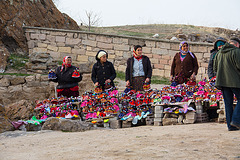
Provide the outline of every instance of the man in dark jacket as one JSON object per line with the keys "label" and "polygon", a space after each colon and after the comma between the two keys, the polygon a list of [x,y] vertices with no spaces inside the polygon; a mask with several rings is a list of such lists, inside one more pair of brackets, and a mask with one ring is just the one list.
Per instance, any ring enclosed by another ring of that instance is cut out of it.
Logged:
{"label": "man in dark jacket", "polygon": [[240,39],[236,37],[232,37],[234,38],[231,38],[229,43],[233,45],[238,48],[240,48]]}
{"label": "man in dark jacket", "polygon": [[108,54],[107,52],[103,50],[99,50],[97,54],[96,53],[96,58],[97,62],[93,65],[91,78],[95,86],[101,86],[103,90],[106,89],[111,86],[114,86],[114,82],[113,81],[116,77],[116,72],[112,63],[108,61],[107,62]]}
{"label": "man in dark jacket", "polygon": [[[228,129],[230,131],[232,131],[240,129],[240,49],[228,43],[226,43],[218,52],[215,57],[214,62],[214,70],[216,73],[216,80],[215,85],[217,88],[222,90],[225,106],[226,117]],[[233,107],[234,93],[236,97],[238,102],[234,110],[233,111]]]}

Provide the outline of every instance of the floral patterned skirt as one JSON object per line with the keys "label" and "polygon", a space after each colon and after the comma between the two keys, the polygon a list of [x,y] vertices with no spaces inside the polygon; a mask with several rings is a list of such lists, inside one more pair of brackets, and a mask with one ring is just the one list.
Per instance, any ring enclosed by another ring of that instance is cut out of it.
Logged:
{"label": "floral patterned skirt", "polygon": [[143,86],[145,79],[145,77],[144,76],[141,76],[137,77],[133,77],[132,84],[133,89],[137,91],[143,91]]}

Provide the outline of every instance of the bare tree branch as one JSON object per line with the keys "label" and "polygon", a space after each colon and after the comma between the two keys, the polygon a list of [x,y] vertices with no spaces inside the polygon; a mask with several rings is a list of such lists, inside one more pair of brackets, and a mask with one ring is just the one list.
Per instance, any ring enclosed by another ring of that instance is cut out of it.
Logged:
{"label": "bare tree branch", "polygon": [[87,20],[82,19],[81,17],[80,19],[81,23],[82,23],[87,26],[88,26],[88,31],[90,31],[92,26],[98,26],[101,22],[101,18],[99,14],[96,14],[92,11],[85,11],[85,12],[87,19]]}

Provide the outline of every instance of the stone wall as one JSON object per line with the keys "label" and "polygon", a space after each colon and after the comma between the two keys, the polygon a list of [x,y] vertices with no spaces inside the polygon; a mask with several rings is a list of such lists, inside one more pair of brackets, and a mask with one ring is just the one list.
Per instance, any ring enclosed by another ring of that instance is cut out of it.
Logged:
{"label": "stone wall", "polygon": [[[99,49],[105,49],[109,54],[108,60],[113,62],[116,70],[125,72],[126,64],[127,59],[131,56],[134,45],[143,45],[143,54],[148,56],[150,58],[153,68],[153,75],[156,75],[164,77],[170,77],[170,72],[172,60],[175,53],[179,51],[179,41],[172,41],[156,39],[125,36],[121,36],[104,34],[100,34],[80,31],[70,30],[55,29],[34,27],[24,27],[29,50],[29,54],[36,53],[49,53],[55,60],[62,61],[63,56],[69,55],[71,56],[75,65],[84,66],[89,66],[84,69],[85,72],[91,72],[91,68],[92,64],[96,62],[95,57],[96,54]],[[207,70],[208,62],[210,55],[210,51],[213,47],[213,44],[205,43],[195,43],[191,42],[190,45],[190,50],[195,53],[198,59],[199,66],[199,73],[197,77],[198,80],[202,78],[207,77]]]}
{"label": "stone wall", "polygon": [[[48,81],[48,75],[34,74],[35,75],[26,76],[22,76],[0,75],[0,104],[6,105],[7,106],[10,104],[17,102],[21,100],[28,100],[34,103],[35,103],[35,100],[43,100],[47,98],[50,98],[55,97],[55,86],[58,84],[53,82]],[[89,83],[91,80],[90,74],[85,74],[83,75],[83,79],[79,84],[79,92],[81,96],[85,91],[93,90],[92,89],[94,88],[93,83]]]}

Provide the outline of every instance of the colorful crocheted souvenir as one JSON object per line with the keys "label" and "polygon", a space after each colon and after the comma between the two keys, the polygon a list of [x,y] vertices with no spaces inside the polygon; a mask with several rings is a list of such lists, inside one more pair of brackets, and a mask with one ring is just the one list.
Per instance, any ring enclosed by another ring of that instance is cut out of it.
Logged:
{"label": "colorful crocheted souvenir", "polygon": [[76,68],[73,73],[72,76],[74,78],[79,78],[80,77],[79,68]]}
{"label": "colorful crocheted souvenir", "polygon": [[57,79],[57,77],[54,71],[55,70],[50,69],[52,70],[49,70],[48,75],[48,79]]}
{"label": "colorful crocheted souvenir", "polygon": [[143,88],[146,92],[147,91],[150,89],[150,83],[146,82],[144,82],[143,84]]}

